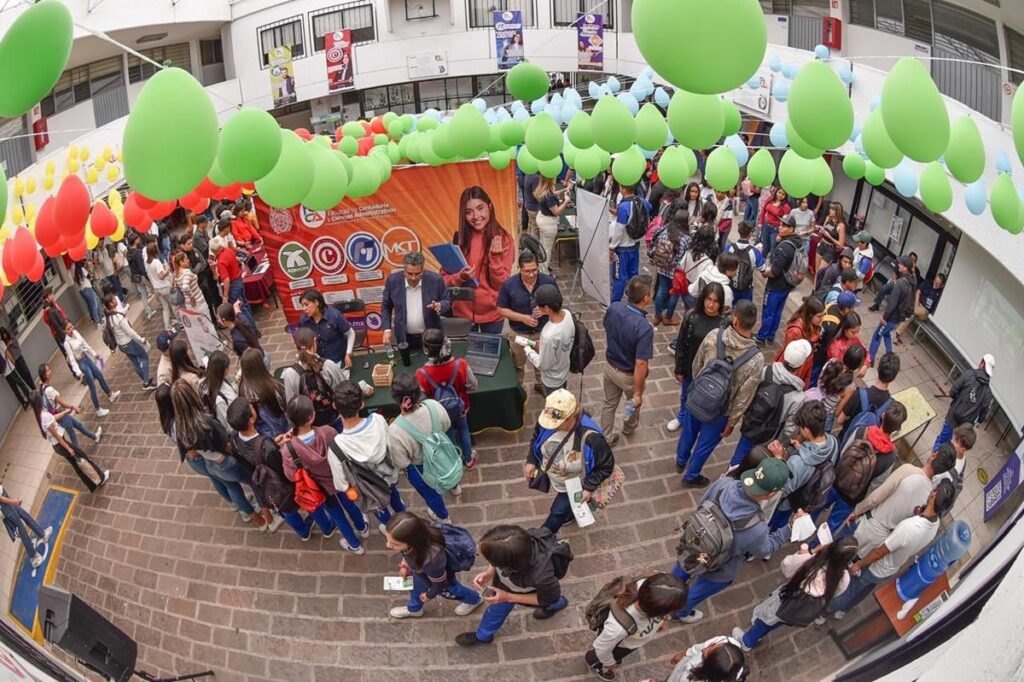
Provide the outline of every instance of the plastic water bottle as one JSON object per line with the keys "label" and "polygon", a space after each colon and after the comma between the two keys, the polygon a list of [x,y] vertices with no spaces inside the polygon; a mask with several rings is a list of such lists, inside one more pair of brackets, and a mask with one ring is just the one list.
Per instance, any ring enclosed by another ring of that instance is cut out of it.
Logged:
{"label": "plastic water bottle", "polygon": [[634,399],[630,398],[625,404],[624,413],[624,419],[629,420],[633,416],[636,411],[636,405]]}
{"label": "plastic water bottle", "polygon": [[388,362],[393,364],[395,359],[395,347],[389,344],[386,349],[386,355]]}
{"label": "plastic water bottle", "polygon": [[937,579],[955,562],[964,555],[970,545],[972,534],[969,525],[962,520],[958,520],[901,576],[897,579],[896,586],[897,594],[905,601],[917,598],[931,584]]}

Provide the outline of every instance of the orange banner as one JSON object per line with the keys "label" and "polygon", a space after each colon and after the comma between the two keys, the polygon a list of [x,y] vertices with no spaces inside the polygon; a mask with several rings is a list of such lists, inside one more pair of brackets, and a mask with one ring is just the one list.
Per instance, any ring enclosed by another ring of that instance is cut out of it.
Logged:
{"label": "orange banner", "polygon": [[445,243],[458,243],[458,231],[468,210],[460,204],[464,193],[477,197],[480,192],[465,192],[476,186],[490,199],[497,225],[512,238],[506,241],[508,254],[503,260],[514,263],[519,227],[514,169],[494,170],[487,161],[470,161],[434,167],[418,166],[395,169],[390,179],[373,195],[357,199],[347,198],[339,205],[325,212],[312,211],[300,206],[285,210],[270,208],[255,195],[254,204],[287,322],[296,325],[302,312],[298,297],[312,287],[322,292],[328,303],[359,299],[367,304],[366,318],[351,320],[355,328],[366,328],[375,343],[383,326],[379,310],[386,278],[393,272],[402,270],[402,258],[410,251],[423,251],[427,270],[437,272],[439,266],[427,247]]}

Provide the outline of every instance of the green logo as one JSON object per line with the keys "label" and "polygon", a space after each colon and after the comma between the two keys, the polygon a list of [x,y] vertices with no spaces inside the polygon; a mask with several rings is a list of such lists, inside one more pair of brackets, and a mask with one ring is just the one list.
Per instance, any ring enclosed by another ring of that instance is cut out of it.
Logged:
{"label": "green logo", "polygon": [[311,256],[306,247],[299,243],[292,241],[285,244],[280,248],[279,255],[279,264],[282,270],[290,279],[295,280],[307,278],[313,269]]}

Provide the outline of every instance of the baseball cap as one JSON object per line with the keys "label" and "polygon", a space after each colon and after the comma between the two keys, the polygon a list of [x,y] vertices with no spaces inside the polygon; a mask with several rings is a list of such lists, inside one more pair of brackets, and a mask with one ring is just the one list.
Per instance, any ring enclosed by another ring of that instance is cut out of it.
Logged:
{"label": "baseball cap", "polygon": [[537,306],[552,307],[556,307],[560,308],[563,302],[563,298],[556,285],[546,284],[537,288],[534,297],[534,301]]}
{"label": "baseball cap", "polygon": [[991,354],[984,354],[982,359],[984,363],[986,373],[991,377],[996,364],[994,356]]}
{"label": "baseball cap", "polygon": [[784,353],[784,361],[786,365],[792,368],[801,368],[813,352],[810,342],[805,339],[798,339],[790,342],[785,348]]}
{"label": "baseball cap", "polygon": [[773,458],[769,458],[761,461],[758,466],[743,473],[740,478],[746,492],[750,495],[767,495],[782,489],[788,482],[790,478],[790,472],[786,463],[781,460]]}
{"label": "baseball cap", "polygon": [[219,215],[219,219],[223,221],[226,220],[230,220],[235,219],[236,216],[233,214],[231,210],[223,210]]}
{"label": "baseball cap", "polygon": [[869,232],[863,230],[853,235],[852,239],[856,242],[861,243],[866,243],[871,241],[871,236]]}
{"label": "baseball cap", "polygon": [[538,422],[543,429],[557,429],[567,419],[576,413],[578,404],[574,395],[566,389],[560,389],[547,396],[544,408],[538,418]]}
{"label": "baseball cap", "polygon": [[907,269],[911,271],[913,270],[914,264],[913,260],[908,256],[903,256],[899,258],[898,263],[903,266]]}
{"label": "baseball cap", "polygon": [[156,336],[156,347],[162,352],[168,351],[167,350],[171,344],[172,338],[168,331],[163,330]]}
{"label": "baseball cap", "polygon": [[842,291],[837,298],[837,304],[839,308],[854,308],[859,304],[859,300],[853,292],[849,291]]}
{"label": "baseball cap", "polygon": [[788,214],[781,219],[781,224],[795,229],[796,223],[795,218],[790,214]]}

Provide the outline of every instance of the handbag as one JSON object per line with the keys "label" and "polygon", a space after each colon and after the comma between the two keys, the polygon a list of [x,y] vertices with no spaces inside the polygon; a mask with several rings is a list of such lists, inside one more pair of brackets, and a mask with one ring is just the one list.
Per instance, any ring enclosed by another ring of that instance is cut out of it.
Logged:
{"label": "handbag", "polygon": [[613,472],[591,493],[591,504],[598,509],[603,509],[611,502],[622,486],[625,481],[625,474],[618,465],[614,465]]}
{"label": "handbag", "polygon": [[556,449],[547,459],[540,469],[535,470],[535,475],[528,483],[528,488],[544,493],[550,492],[550,480],[547,473],[549,467],[567,443],[575,438],[575,434],[567,434]]}
{"label": "handbag", "polygon": [[173,306],[182,307],[185,305],[185,297],[183,292],[175,285],[171,290],[168,297]]}
{"label": "handbag", "polygon": [[302,509],[308,512],[313,512],[326,502],[326,496],[309,472],[302,464],[296,453],[292,444],[288,442],[287,447],[296,468],[294,479],[295,490],[294,499],[297,505]]}

